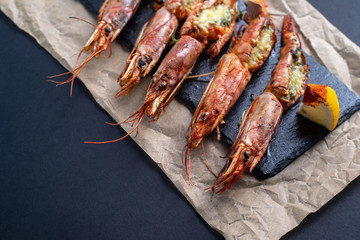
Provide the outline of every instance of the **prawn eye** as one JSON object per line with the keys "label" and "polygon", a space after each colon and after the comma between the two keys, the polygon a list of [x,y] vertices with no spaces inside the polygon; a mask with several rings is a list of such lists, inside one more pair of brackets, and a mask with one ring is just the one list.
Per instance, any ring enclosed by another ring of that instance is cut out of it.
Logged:
{"label": "prawn eye", "polygon": [[246,163],[249,159],[250,158],[248,153],[246,152],[243,153],[243,157],[245,161]]}
{"label": "prawn eye", "polygon": [[161,88],[165,88],[166,86],[166,84],[164,83],[162,83],[158,86]]}
{"label": "prawn eye", "polygon": [[138,62],[138,66],[140,69],[144,67],[146,64],[141,58],[140,58]]}
{"label": "prawn eye", "polygon": [[204,121],[208,118],[209,114],[209,112],[204,112],[203,114],[199,116],[199,120]]}
{"label": "prawn eye", "polygon": [[108,25],[107,25],[104,30],[105,30],[105,32],[109,34],[110,32],[111,34],[112,28],[112,27]]}

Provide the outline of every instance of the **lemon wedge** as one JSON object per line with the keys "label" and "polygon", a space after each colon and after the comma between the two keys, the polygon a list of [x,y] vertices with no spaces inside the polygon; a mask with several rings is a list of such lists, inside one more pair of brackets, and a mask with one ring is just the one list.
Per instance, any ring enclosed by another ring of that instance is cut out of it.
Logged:
{"label": "lemon wedge", "polygon": [[338,122],[339,114],[339,105],[337,97],[335,91],[331,88],[327,86],[321,85],[311,84],[307,84],[301,104],[298,110],[298,113],[316,123],[325,127],[331,131],[335,128]]}

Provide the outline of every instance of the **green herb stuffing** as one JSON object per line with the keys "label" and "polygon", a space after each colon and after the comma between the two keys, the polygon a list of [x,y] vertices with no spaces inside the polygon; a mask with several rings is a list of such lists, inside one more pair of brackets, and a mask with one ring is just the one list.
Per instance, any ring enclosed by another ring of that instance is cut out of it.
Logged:
{"label": "green herb stuffing", "polygon": [[229,26],[234,14],[235,14],[228,6],[220,4],[220,5],[213,6],[200,12],[196,17],[194,20],[194,23],[199,26],[208,24],[210,25],[225,26]]}
{"label": "green herb stuffing", "polygon": [[172,33],[170,45],[172,45],[176,43],[179,39],[176,38],[174,33],[173,35]]}
{"label": "green herb stuffing", "polygon": [[294,60],[290,70],[289,87],[288,97],[291,99],[292,98],[296,97],[297,93],[297,91],[301,88],[304,77],[304,69],[303,71],[304,64],[302,60],[301,54],[301,50],[298,50],[294,56]]}
{"label": "green herb stuffing", "polygon": [[247,111],[243,111],[241,121],[238,122],[238,127],[240,127],[246,112]]}
{"label": "green herb stuffing", "polygon": [[265,52],[269,50],[270,49],[273,42],[273,37],[274,29],[270,26],[272,25],[268,25],[261,30],[258,42],[256,46],[252,50],[250,58],[251,58],[250,62],[244,64],[249,68],[253,68],[257,66],[259,61],[261,61],[264,57]]}

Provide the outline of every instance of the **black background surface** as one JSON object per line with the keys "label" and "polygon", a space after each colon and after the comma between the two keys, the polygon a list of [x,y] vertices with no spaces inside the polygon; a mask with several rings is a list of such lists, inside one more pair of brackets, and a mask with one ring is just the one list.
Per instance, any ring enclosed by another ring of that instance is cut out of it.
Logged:
{"label": "black background surface", "polygon": [[[55,87],[51,84],[45,82],[46,76],[65,71],[57,62],[30,37],[19,29],[5,16],[0,13],[0,44],[2,52],[0,73],[0,110],[1,114],[0,131],[0,239],[206,239],[222,239],[221,235],[207,225],[150,158],[129,137],[120,143],[97,146],[82,144],[85,135],[88,139],[112,139],[125,133],[120,129],[106,126],[102,122],[113,120],[96,103],[80,81],[75,82],[73,98],[68,97],[69,92],[67,87]],[[360,197],[360,183],[358,177],[342,192],[317,212],[308,216],[298,227],[283,237],[285,239],[357,239],[360,234],[360,208],[358,204]],[[310,0],[311,3],[352,40],[359,45],[360,26],[358,14],[360,5],[353,2],[334,0],[330,1]],[[338,14],[340,10],[346,14]]]}

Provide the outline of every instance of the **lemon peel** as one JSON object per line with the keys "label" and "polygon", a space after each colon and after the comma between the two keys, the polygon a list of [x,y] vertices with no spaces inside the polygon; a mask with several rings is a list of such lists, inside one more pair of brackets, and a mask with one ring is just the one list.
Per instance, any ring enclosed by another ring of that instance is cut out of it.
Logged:
{"label": "lemon peel", "polygon": [[337,97],[335,91],[331,88],[327,86],[314,84],[307,84],[301,104],[298,110],[299,114],[325,127],[331,131],[335,128],[338,122],[339,116],[339,105]]}

